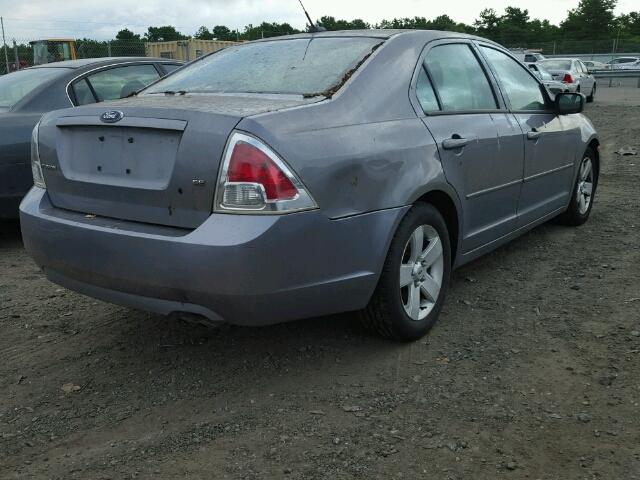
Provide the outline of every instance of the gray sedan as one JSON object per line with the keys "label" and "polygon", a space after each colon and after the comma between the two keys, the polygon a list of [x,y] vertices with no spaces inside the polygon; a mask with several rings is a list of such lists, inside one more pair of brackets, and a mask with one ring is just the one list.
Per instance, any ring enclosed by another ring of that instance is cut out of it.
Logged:
{"label": "gray sedan", "polygon": [[598,140],[592,124],[580,113],[585,97],[574,93],[558,94],[553,101],[534,74],[501,46],[482,38],[438,31],[369,30],[295,35],[234,46],[194,62],[129,99],[49,113],[34,130],[32,148],[35,186],[20,205],[24,246],[53,282],[101,299],[162,314],[184,313],[240,325],[261,325],[346,311],[359,311],[365,325],[381,335],[400,340],[418,339],[433,325],[443,305],[453,270],[550,219],[577,226],[589,218],[597,185],[599,167]]}
{"label": "gray sedan", "polygon": [[117,99],[143,88],[175,68],[181,66],[181,62],[169,60],[131,57],[78,60],[54,63],[26,69],[0,77],[0,218],[16,218],[18,214],[18,204],[33,184],[30,165],[30,144],[31,132],[43,113],[76,105],[84,105],[112,99]]}

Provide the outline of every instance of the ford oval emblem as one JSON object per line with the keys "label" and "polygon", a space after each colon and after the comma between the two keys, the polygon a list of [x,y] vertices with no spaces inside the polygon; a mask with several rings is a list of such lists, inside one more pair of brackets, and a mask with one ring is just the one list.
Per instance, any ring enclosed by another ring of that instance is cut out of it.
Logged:
{"label": "ford oval emblem", "polygon": [[124,113],[120,111],[108,111],[104,113],[100,116],[100,120],[105,123],[115,123],[123,119],[124,117]]}

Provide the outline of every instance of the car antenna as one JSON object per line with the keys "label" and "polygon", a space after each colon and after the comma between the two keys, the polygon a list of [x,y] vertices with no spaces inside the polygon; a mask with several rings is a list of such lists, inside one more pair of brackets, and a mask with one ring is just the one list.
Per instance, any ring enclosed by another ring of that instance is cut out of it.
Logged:
{"label": "car antenna", "polygon": [[327,30],[323,27],[315,25],[307,11],[302,2],[302,0],[298,0],[307,18],[309,23],[309,27],[308,29],[310,33],[314,33],[323,31]]}

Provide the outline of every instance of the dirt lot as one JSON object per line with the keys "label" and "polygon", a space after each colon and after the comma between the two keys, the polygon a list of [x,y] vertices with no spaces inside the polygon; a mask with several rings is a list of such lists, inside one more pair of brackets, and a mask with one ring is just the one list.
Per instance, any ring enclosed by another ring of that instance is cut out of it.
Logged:
{"label": "dirt lot", "polygon": [[100,303],[50,284],[23,251],[17,224],[1,225],[0,243],[0,478],[105,479],[241,478],[342,479],[640,479],[640,156],[621,157],[613,153],[621,146],[640,146],[640,89],[601,89],[596,104],[586,110],[601,132],[603,165],[600,189],[590,223],[578,229],[544,225],[502,249],[457,271],[440,323],[422,342],[398,345],[370,337],[361,330],[351,314],[259,329],[235,328],[213,330]]}

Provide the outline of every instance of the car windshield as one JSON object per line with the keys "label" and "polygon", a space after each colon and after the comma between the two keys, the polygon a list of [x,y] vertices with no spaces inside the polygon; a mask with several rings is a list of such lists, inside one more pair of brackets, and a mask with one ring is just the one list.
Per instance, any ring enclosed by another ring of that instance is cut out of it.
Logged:
{"label": "car windshield", "polygon": [[35,89],[43,84],[60,76],[69,71],[69,69],[63,68],[50,68],[35,68],[23,70],[0,76],[0,108],[10,108]]}
{"label": "car windshield", "polygon": [[320,94],[339,84],[342,78],[355,67],[383,41],[381,39],[365,37],[318,37],[259,42],[227,48],[185,67],[147,89],[144,94],[152,94],[166,92],[213,93],[258,93],[307,95]]}
{"label": "car windshield", "polygon": [[571,70],[571,60],[544,60],[542,63],[547,70]]}

